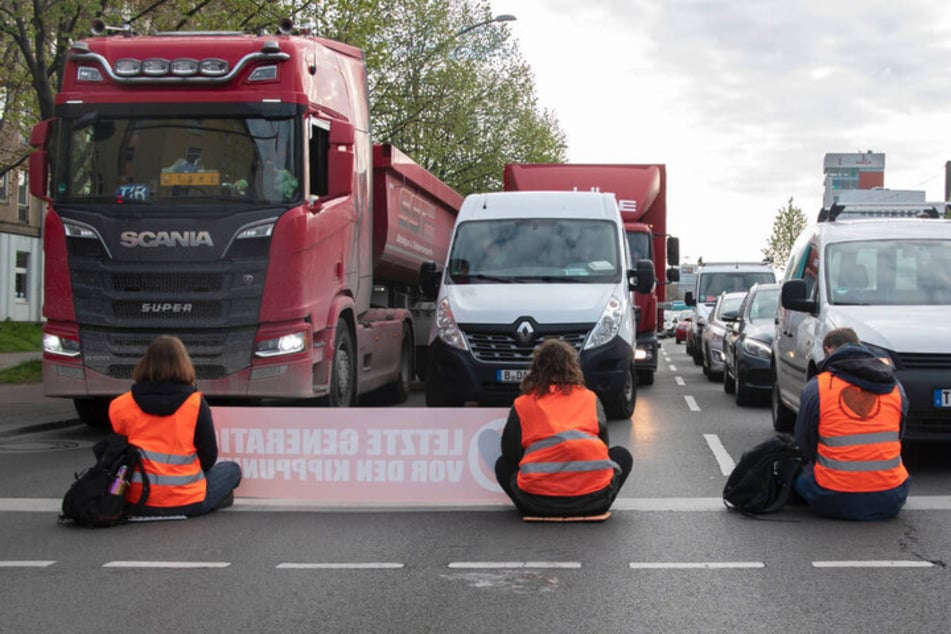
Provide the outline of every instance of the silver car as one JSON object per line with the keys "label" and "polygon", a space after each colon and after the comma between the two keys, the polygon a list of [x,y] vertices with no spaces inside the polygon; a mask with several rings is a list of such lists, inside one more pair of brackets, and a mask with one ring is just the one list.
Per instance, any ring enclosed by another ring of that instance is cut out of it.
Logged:
{"label": "silver car", "polygon": [[723,381],[724,361],[723,342],[727,329],[727,324],[736,320],[738,315],[738,310],[746,294],[746,290],[736,292],[722,292],[710,313],[707,324],[703,331],[701,345],[702,365],[703,371],[710,381]]}

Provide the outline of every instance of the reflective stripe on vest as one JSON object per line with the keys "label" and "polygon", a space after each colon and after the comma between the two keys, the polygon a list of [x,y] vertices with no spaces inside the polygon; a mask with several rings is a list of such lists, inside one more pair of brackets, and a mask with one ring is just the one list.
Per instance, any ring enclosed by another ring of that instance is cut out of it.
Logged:
{"label": "reflective stripe on vest", "polygon": [[517,398],[514,405],[521,424],[522,444],[525,449],[519,468],[517,479],[519,489],[525,492],[540,495],[573,497],[598,491],[608,486],[619,467],[608,457],[608,448],[598,435],[597,405],[594,393],[582,387],[576,387],[565,393],[556,389],[539,398],[534,394],[524,395]]}
{"label": "reflective stripe on vest", "polygon": [[[147,505],[151,507],[172,507],[187,506],[204,501],[207,486],[194,443],[194,439],[201,402],[200,392],[191,393],[177,410],[167,417],[145,413],[135,401],[130,391],[112,400],[109,413],[114,430],[129,437],[129,442],[139,448],[143,466],[149,478],[150,492]],[[127,492],[127,499],[138,500],[142,486],[142,476],[136,471]]]}
{"label": "reflective stripe on vest", "polygon": [[818,444],[814,472],[816,482],[825,489],[842,492],[869,492],[890,490],[900,485],[909,477],[901,460],[900,428],[901,420],[901,394],[896,385],[889,394],[876,394],[863,390],[826,371],[818,376],[819,398]]}

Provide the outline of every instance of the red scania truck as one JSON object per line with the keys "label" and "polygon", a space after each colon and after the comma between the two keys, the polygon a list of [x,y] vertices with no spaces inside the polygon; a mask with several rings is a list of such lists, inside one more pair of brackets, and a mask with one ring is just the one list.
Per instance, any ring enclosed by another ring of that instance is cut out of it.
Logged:
{"label": "red scania truck", "polygon": [[396,401],[404,399],[415,370],[414,353],[425,350],[432,308],[417,292],[420,263],[444,258],[461,197],[391,145],[371,145],[365,66],[360,50],[335,41],[295,32],[286,21],[277,34],[265,36],[234,33],[173,33],[139,36],[125,30],[109,37],[100,23],[96,36],[71,45],[53,120],[41,122],[33,129],[30,168],[33,193],[49,202],[44,231],[45,270],[43,378],[46,395],[74,399],[80,419],[93,425],[104,420],[109,399],[129,388],[132,370],[151,340],[161,333],[182,338],[195,363],[199,389],[212,399],[325,398],[331,406],[354,406],[359,395],[384,387]]}
{"label": "red scania truck", "polygon": [[652,385],[657,367],[658,345],[658,332],[663,329],[663,304],[666,300],[666,283],[679,281],[679,239],[667,235],[666,166],[658,164],[507,164],[504,171],[504,189],[511,191],[540,190],[558,191],[562,190],[595,191],[615,194],[630,246],[632,262],[647,258],[653,262],[657,284],[651,293],[635,293],[637,324],[635,360],[639,385]]}

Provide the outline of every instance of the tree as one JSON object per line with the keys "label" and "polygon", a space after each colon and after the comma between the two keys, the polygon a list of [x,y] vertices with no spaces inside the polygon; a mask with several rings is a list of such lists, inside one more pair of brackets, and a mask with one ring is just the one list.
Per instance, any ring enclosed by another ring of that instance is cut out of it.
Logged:
{"label": "tree", "polygon": [[[488,0],[6,0],[0,3],[0,45],[5,52],[5,75],[0,78],[0,128],[11,125],[25,139],[34,121],[54,117],[54,96],[60,84],[70,43],[87,35],[92,20],[98,18],[115,27],[128,20],[135,33],[186,30],[236,30],[254,32],[273,32],[280,17],[289,16],[298,26],[314,19],[318,34],[362,48],[367,62],[371,102],[372,135],[375,142],[391,142],[462,194],[500,188],[505,162],[564,162],[567,144],[553,112],[540,108],[535,93],[533,76],[505,26],[493,23],[471,29],[467,27],[492,20]],[[0,173],[24,159],[29,148],[23,147],[0,157]]]}
{"label": "tree", "polygon": [[785,266],[794,243],[807,224],[806,218],[802,210],[793,204],[793,200],[791,196],[786,206],[779,209],[774,219],[773,230],[766,247],[762,251],[765,257],[779,267]]}

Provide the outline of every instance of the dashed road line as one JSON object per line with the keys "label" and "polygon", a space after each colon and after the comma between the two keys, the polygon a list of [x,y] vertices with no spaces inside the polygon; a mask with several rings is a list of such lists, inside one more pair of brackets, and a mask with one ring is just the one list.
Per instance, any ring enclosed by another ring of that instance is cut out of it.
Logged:
{"label": "dashed road line", "polygon": [[701,411],[701,410],[695,399],[692,395],[685,395],[684,398],[690,411],[694,411],[697,412]]}
{"label": "dashed road line", "polygon": [[514,561],[510,562],[450,562],[447,567],[454,569],[525,569],[529,568],[534,569],[577,569],[581,568],[581,562],[547,562],[529,561],[523,562]]}
{"label": "dashed road line", "polygon": [[405,564],[398,562],[347,562],[325,563],[305,563],[285,562],[277,565],[276,569],[298,569],[307,570],[311,569],[322,570],[326,569],[339,570],[385,569],[401,569],[405,567]]}
{"label": "dashed road line", "polygon": [[632,569],[754,569],[765,568],[765,562],[760,562],[751,561],[747,562],[631,562],[628,566]]}
{"label": "dashed road line", "polygon": [[686,385],[684,379],[680,376],[675,376],[675,381],[678,386],[683,387]]}
{"label": "dashed road line", "polygon": [[57,562],[54,560],[9,560],[5,561],[0,561],[0,568],[19,568],[23,567],[28,568],[42,568],[51,566]]}
{"label": "dashed road line", "polygon": [[102,567],[107,568],[161,568],[184,569],[213,568],[224,568],[230,566],[230,562],[203,562],[181,561],[125,561],[119,560],[105,563]]}
{"label": "dashed road line", "polygon": [[716,434],[704,434],[704,437],[716,460],[720,468],[721,472],[724,476],[729,476],[735,467],[735,463]]}
{"label": "dashed road line", "polygon": [[676,366],[672,364],[669,367],[670,371],[672,372],[676,372],[677,370]]}
{"label": "dashed road line", "polygon": [[812,566],[816,568],[921,568],[934,567],[933,563],[929,561],[915,560],[843,560],[841,561],[813,561]]}

